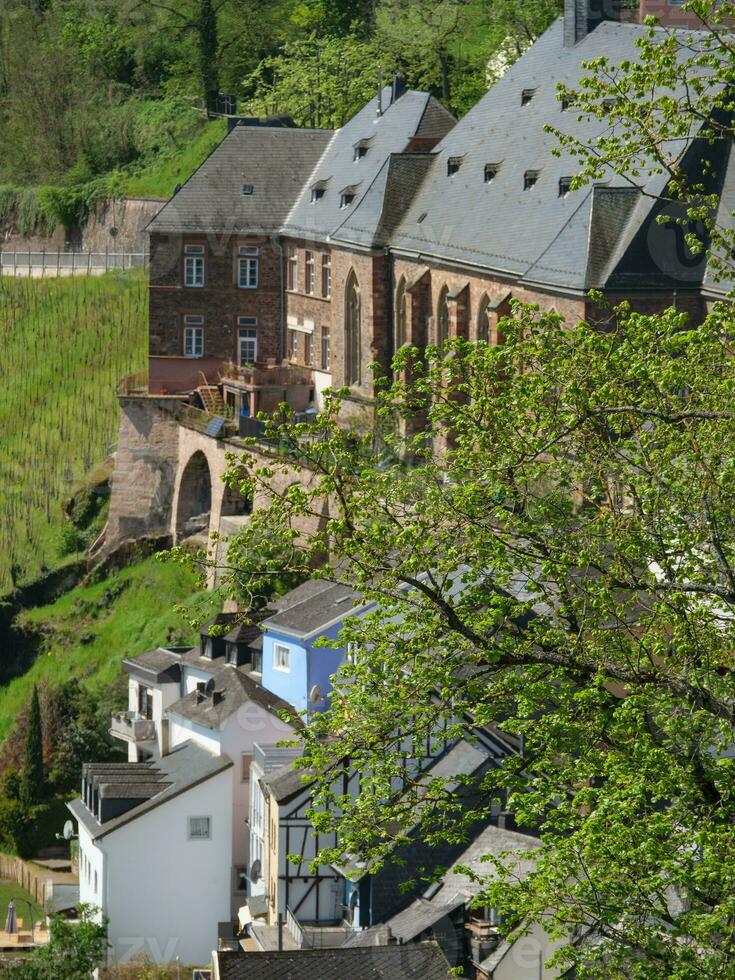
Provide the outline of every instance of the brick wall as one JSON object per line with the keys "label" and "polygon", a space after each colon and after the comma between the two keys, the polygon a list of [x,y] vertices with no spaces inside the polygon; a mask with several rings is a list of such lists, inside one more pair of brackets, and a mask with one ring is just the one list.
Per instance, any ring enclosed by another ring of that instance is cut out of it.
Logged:
{"label": "brick wall", "polygon": [[[258,361],[281,357],[281,263],[279,246],[267,237],[167,236],[151,235],[150,310],[150,354],[161,356],[181,356],[183,352],[183,316],[188,315],[204,316],[204,357],[219,359],[225,363],[237,360],[237,317],[257,317]],[[188,244],[205,246],[205,285],[200,288],[184,286],[184,247]],[[259,275],[257,288],[240,288],[237,283],[237,260],[239,246],[258,247]]]}
{"label": "brick wall", "polygon": [[[320,243],[315,243],[304,240],[288,239],[284,241],[285,262],[288,267],[289,255],[295,256],[296,262],[295,288],[287,288],[285,294],[285,306],[287,337],[286,355],[292,363],[322,369],[322,328],[327,328],[330,335],[330,350],[334,349],[331,341],[333,320],[332,299],[334,292],[334,271],[332,267],[332,293],[328,293],[323,278],[323,262],[326,257],[332,262],[332,251]],[[307,292],[307,252],[313,257],[313,292]],[[313,324],[313,333],[309,335],[301,330],[291,330],[289,323],[301,326]],[[289,357],[292,350],[295,356]],[[310,346],[308,336],[312,337]],[[285,281],[288,287],[288,276]]]}

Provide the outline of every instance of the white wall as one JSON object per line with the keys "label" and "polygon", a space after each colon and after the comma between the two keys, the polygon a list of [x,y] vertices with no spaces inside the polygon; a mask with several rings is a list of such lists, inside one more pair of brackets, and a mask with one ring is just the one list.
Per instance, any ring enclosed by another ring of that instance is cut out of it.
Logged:
{"label": "white wall", "polygon": [[521,936],[508,951],[498,966],[491,974],[492,980],[553,980],[559,976],[561,971],[559,967],[549,968],[544,965],[546,961],[561,944],[561,941],[551,941],[541,925],[536,924],[530,928],[527,935]]}
{"label": "white wall", "polygon": [[[323,394],[324,390],[332,386],[332,377],[331,373],[314,370],[313,377],[317,407],[322,411],[324,407],[324,401]],[[315,344],[321,343],[321,336],[315,337]],[[316,356],[321,357],[320,349]],[[332,356],[335,356],[333,351]]]}
{"label": "white wall", "polygon": [[[276,716],[254,702],[246,702],[224,722],[221,737],[221,752],[233,760],[233,838],[232,842],[233,886],[235,882],[234,867],[248,865],[250,852],[249,841],[249,819],[251,780],[242,781],[242,754],[252,756],[254,742],[270,744],[294,737],[294,731]],[[233,911],[243,904],[244,893],[233,893]]]}
{"label": "white wall", "polygon": [[171,713],[169,717],[170,725],[169,734],[171,748],[187,741],[194,742],[213,754],[218,755],[222,754],[220,732],[198,724],[180,715]]}
{"label": "white wall", "polygon": [[[117,829],[100,842],[107,852],[107,908],[112,960],[119,961],[146,957],[155,962],[169,962],[179,956],[182,964],[201,965],[207,963],[217,942],[217,923],[230,919],[230,891],[232,826],[231,773],[228,769]],[[187,838],[189,816],[210,816],[212,835],[209,841],[192,841]]]}
{"label": "white wall", "polygon": [[187,664],[184,668],[185,672],[183,680],[183,695],[189,694],[196,689],[198,683],[202,682],[206,684],[214,675],[205,669],[191,666]]}
{"label": "white wall", "polygon": [[[80,822],[79,827],[79,902],[101,910],[98,919],[106,910],[104,906],[105,897],[103,892],[104,886],[105,862],[104,852],[97,846],[84,826]],[[95,872],[96,876],[96,890],[95,887]]]}

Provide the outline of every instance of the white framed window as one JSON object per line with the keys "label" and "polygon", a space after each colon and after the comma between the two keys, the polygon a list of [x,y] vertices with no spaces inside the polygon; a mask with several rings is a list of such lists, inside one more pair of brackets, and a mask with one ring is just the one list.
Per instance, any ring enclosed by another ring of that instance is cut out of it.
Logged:
{"label": "white framed window", "polygon": [[248,364],[255,364],[257,360],[257,319],[253,317],[238,317],[238,362],[240,366]]}
{"label": "white framed window", "polygon": [[258,287],[259,277],[259,251],[257,247],[244,246],[239,248],[238,253],[238,288],[244,288],[253,289]]}
{"label": "white framed window", "polygon": [[330,330],[329,326],[322,326],[321,331],[321,369],[328,372],[331,368]]}
{"label": "white framed window", "polygon": [[183,344],[183,353],[184,357],[199,358],[203,357],[204,351],[204,320],[203,316],[186,315],[184,319]]}
{"label": "white framed window", "polygon": [[315,285],[316,281],[315,268],[315,260],[313,251],[305,251],[305,290],[307,294],[312,295],[315,293]]}
{"label": "white framed window", "polygon": [[285,672],[290,672],[290,651],[289,647],[275,642],[273,649],[273,669]]}
{"label": "white framed window", "polygon": [[298,253],[295,246],[289,246],[287,260],[287,288],[291,291],[296,291],[298,287]]}
{"label": "white framed window", "polygon": [[193,840],[207,840],[211,839],[211,817],[207,816],[190,816],[188,819],[188,839]]}
{"label": "white framed window", "polygon": [[322,257],[322,296],[325,298],[331,298],[332,290],[332,279],[331,258],[331,254],[324,254]]}
{"label": "white framed window", "polygon": [[203,245],[185,245],[184,270],[184,283],[186,287],[195,288],[200,288],[204,286],[205,282],[205,261],[204,254],[205,250]]}
{"label": "white framed window", "polygon": [[357,664],[358,658],[358,648],[356,642],[348,642],[346,650],[346,663],[353,665]]}

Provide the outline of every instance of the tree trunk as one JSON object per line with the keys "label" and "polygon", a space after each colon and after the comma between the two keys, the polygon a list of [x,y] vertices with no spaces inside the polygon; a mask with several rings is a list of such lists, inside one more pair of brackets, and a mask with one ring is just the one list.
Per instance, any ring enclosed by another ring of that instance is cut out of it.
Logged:
{"label": "tree trunk", "polygon": [[219,89],[219,71],[217,62],[218,46],[218,35],[216,15],[213,7],[212,0],[200,0],[196,28],[198,37],[199,67],[201,84],[205,107],[208,112],[214,109]]}

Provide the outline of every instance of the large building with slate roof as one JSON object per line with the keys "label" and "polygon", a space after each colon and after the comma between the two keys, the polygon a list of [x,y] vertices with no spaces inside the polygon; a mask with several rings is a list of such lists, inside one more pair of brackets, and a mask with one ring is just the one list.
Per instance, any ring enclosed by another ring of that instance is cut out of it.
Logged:
{"label": "large building with slate roof", "polygon": [[[614,172],[575,190],[570,183],[579,166],[547,126],[592,143],[607,132],[608,119],[586,118],[557,98],[559,82],[574,89],[587,71],[585,64],[604,54],[613,63],[636,57],[637,43],[650,28],[622,20],[621,2],[566,0],[566,11],[459,122],[431,95],[388,85],[338,130],[307,130],[243,119],[151,222],[150,351],[147,386],[131,381],[123,390],[121,428],[104,554],[130,536],[171,533],[177,542],[202,517],[210,532],[231,533],[226,517],[247,519],[246,507],[217,485],[229,439],[263,435],[263,423],[254,417],[286,403],[305,422],[322,408],[325,388],[346,388],[342,413],[369,417],[375,391],[372,364],[388,370],[395,351],[407,342],[419,348],[454,336],[497,344],[499,323],[517,298],[572,319],[595,320],[601,313],[589,295],[594,288],[613,302],[624,298],[641,311],[654,312],[674,303],[697,321],[733,284],[719,281],[703,256],[690,254],[679,212],[660,202],[667,178],[641,167],[640,188]],[[720,195],[722,224],[731,225],[735,184],[731,146],[706,149],[718,156],[707,188]],[[682,152],[683,166],[697,179],[703,155],[694,124]],[[229,414],[236,422],[207,429],[212,415]],[[179,422],[201,434],[181,436]]]}
{"label": "large building with slate roof", "polygon": [[[594,183],[572,191],[569,181],[579,167],[547,126],[592,144],[609,129],[609,120],[581,116],[558,99],[557,84],[576,88],[588,62],[604,54],[614,63],[633,58],[646,26],[622,21],[621,4],[602,5],[592,0],[567,0],[566,10],[458,124],[433,96],[388,85],[336,132],[239,124],[151,223],[151,390],[185,391],[206,380],[224,384],[224,393],[235,407],[251,414],[270,405],[266,371],[255,379],[250,365],[270,365],[274,386],[301,410],[309,402],[318,406],[322,389],[330,384],[350,387],[358,406],[372,395],[371,362],[387,366],[396,348],[407,341],[420,347],[452,335],[495,342],[497,322],[512,298],[533,301],[571,317],[595,316],[587,295],[592,288],[650,311],[676,301],[698,318],[717,292],[703,261],[689,254],[679,225],[659,222],[667,176],[644,171],[636,186],[612,171]],[[692,130],[684,165],[695,174],[702,151]],[[687,20],[667,8],[670,23]]]}

